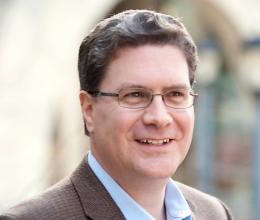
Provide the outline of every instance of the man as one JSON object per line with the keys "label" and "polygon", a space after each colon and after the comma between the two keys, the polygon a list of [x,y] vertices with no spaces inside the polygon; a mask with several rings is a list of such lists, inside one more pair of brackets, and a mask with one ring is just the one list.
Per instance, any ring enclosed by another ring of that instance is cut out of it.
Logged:
{"label": "man", "polygon": [[161,220],[186,220],[190,219],[205,220],[223,220],[232,219],[231,215],[225,205],[217,199],[170,179],[187,154],[191,143],[194,123],[194,112],[193,105],[196,94],[192,89],[197,62],[197,53],[196,48],[190,36],[183,25],[176,19],[170,16],[146,10],[130,10],[115,15],[99,23],[84,40],[80,48],[79,57],[80,99],[85,125],[85,130],[90,139],[91,147],[90,151],[76,171],[70,176],[42,194],[13,208],[0,217],[0,219],[92,219],[96,220],[109,219],[148,220],[154,219]]}

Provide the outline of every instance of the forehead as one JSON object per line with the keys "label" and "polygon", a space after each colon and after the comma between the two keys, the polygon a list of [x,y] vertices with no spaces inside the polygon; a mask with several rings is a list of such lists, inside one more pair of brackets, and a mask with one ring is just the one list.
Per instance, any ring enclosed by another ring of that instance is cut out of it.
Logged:
{"label": "forehead", "polygon": [[117,89],[124,86],[126,84],[139,85],[153,89],[160,87],[169,87],[175,85],[184,85],[189,86],[189,73],[187,61],[182,51],[177,47],[170,45],[144,45],[136,47],[128,47],[120,48],[108,65],[104,78],[101,84],[100,88]]}

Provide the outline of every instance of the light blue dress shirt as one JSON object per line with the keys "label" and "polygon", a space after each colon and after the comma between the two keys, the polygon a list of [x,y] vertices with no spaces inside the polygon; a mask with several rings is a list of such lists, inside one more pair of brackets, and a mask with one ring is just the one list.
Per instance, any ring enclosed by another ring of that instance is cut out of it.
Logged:
{"label": "light blue dress shirt", "polygon": [[[127,220],[136,220],[134,219],[143,220],[154,220],[156,219],[152,216],[142,207],[114,181],[110,175],[104,170],[92,154],[89,152],[87,160],[90,167],[95,174],[102,183],[113,199]],[[191,220],[191,212],[189,207],[182,193],[178,187],[172,179],[169,179],[166,187],[165,198],[165,204],[166,210],[167,220]]]}

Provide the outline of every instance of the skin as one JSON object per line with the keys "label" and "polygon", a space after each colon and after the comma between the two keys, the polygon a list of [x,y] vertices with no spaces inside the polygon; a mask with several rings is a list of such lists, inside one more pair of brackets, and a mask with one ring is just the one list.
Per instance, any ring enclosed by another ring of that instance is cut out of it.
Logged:
{"label": "skin", "polygon": [[[92,153],[102,166],[119,184],[128,193],[154,216],[158,219],[164,219],[164,207],[163,209],[165,187],[168,180],[174,173],[185,157],[189,149],[192,137],[194,122],[194,111],[193,107],[186,109],[178,110],[167,107],[160,96],[155,96],[151,104],[146,109],[128,109],[119,106],[116,97],[99,97],[95,100],[85,92],[81,90],[80,97],[81,105],[87,128],[90,133],[91,149]],[[180,86],[190,88],[188,66],[185,57],[181,50],[171,45],[145,45],[133,48],[129,47],[119,49],[116,55],[109,65],[104,78],[100,86],[100,91],[109,92],[117,92],[122,88],[130,86],[139,86],[150,89],[155,93],[161,93],[173,86]],[[139,143],[142,139],[156,140],[171,139],[169,143],[161,145]]]}

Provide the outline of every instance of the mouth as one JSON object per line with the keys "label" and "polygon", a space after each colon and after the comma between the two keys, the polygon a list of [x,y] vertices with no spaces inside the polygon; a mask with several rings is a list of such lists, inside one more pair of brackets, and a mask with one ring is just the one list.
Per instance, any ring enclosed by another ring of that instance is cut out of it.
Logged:
{"label": "mouth", "polygon": [[155,145],[160,146],[165,145],[171,142],[174,139],[167,138],[163,138],[165,139],[137,139],[136,141],[139,143],[149,145]]}

